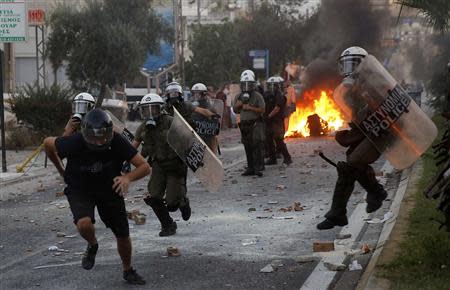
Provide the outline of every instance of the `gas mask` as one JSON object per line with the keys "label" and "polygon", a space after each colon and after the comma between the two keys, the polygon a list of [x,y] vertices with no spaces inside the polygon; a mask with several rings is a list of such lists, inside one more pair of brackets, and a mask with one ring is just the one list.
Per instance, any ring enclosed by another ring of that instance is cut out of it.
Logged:
{"label": "gas mask", "polygon": [[240,99],[243,104],[248,104],[250,98],[250,94],[246,92],[242,94],[241,93]]}
{"label": "gas mask", "polygon": [[161,115],[161,104],[146,104],[140,106],[139,109],[142,119],[146,120],[145,122],[145,126],[150,128],[155,127],[156,127],[157,123],[158,122]]}

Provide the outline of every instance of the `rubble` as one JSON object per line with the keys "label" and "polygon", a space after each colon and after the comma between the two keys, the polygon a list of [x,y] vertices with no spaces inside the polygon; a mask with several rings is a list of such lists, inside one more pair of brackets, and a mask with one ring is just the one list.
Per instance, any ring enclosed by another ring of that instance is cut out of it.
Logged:
{"label": "rubble", "polygon": [[311,255],[305,255],[303,256],[299,256],[295,258],[295,261],[298,263],[305,263],[312,262],[316,260],[316,257],[315,257]]}
{"label": "rubble", "polygon": [[145,224],[146,220],[146,215],[144,214],[137,214],[139,215],[135,215],[133,219],[136,225],[141,225]]}
{"label": "rubble", "polygon": [[267,265],[259,271],[262,273],[270,273],[274,272],[274,269],[271,264],[269,264]]}
{"label": "rubble", "polygon": [[181,254],[177,247],[172,246],[168,246],[170,247],[167,247],[167,253],[169,257],[176,257],[181,256]]}
{"label": "rubble", "polygon": [[333,251],[335,250],[334,243],[333,241],[318,241],[313,243],[313,251],[316,252],[328,252]]}
{"label": "rubble", "polygon": [[345,239],[351,238],[352,235],[349,233],[345,233],[343,234],[341,233],[337,235],[336,239],[342,240]]}
{"label": "rubble", "polygon": [[127,211],[127,218],[133,220],[134,220],[135,217],[140,214],[140,211],[136,209],[134,209],[130,211]]}
{"label": "rubble", "polygon": [[349,271],[353,271],[362,270],[362,266],[359,264],[357,260],[353,260],[351,264],[349,266]]}
{"label": "rubble", "polygon": [[285,185],[277,185],[276,188],[278,190],[283,190],[287,188]]}
{"label": "rubble", "polygon": [[336,264],[328,262],[324,262],[324,265],[328,270],[333,271],[344,271],[347,267],[343,264]]}
{"label": "rubble", "polygon": [[67,235],[65,233],[61,232],[57,232],[56,236],[59,237],[64,237]]}

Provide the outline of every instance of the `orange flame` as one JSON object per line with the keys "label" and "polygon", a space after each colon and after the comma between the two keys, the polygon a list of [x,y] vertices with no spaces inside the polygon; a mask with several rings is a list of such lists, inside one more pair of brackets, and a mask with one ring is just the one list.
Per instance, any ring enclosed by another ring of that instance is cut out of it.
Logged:
{"label": "orange flame", "polygon": [[303,96],[303,100],[298,101],[296,105],[296,111],[290,115],[288,129],[286,132],[285,137],[296,136],[300,135],[304,137],[310,136],[310,131],[308,125],[308,116],[316,114],[322,119],[322,125],[324,125],[323,123],[327,124],[329,131],[336,131],[344,125],[344,121],[342,116],[333,99],[327,96],[332,94],[331,90],[328,93],[322,90],[319,97],[316,91],[312,90],[304,93]]}

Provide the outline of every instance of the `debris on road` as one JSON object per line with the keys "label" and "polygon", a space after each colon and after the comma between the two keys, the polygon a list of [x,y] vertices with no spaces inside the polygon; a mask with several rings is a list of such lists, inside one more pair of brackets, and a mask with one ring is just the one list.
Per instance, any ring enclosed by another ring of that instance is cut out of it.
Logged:
{"label": "debris on road", "polygon": [[387,221],[393,217],[394,216],[392,212],[390,211],[389,211],[385,213],[383,219],[381,220],[377,218],[372,219],[367,221],[367,223],[372,224],[376,224],[383,223]]}
{"label": "debris on road", "polygon": [[176,257],[181,256],[181,254],[177,247],[172,246],[168,246],[170,247],[167,247],[167,253],[169,257]]}
{"label": "debris on road", "polygon": [[278,204],[278,201],[268,201],[268,204],[275,205],[273,204]]}
{"label": "debris on road", "polygon": [[344,271],[347,267],[343,264],[336,264],[328,262],[324,262],[324,265],[328,270],[333,271]]}
{"label": "debris on road", "polygon": [[316,257],[315,257],[311,255],[305,255],[303,256],[299,256],[295,258],[295,261],[298,263],[307,263],[312,262],[316,260]]}
{"label": "debris on road", "polygon": [[134,219],[133,219],[136,225],[142,225],[146,223],[146,215],[144,214],[139,214],[135,216]]}
{"label": "debris on road", "polygon": [[316,252],[328,252],[333,251],[335,250],[334,243],[333,241],[318,241],[313,243],[313,251]]}
{"label": "debris on road", "polygon": [[244,239],[242,242],[242,244],[243,246],[254,245],[258,242],[258,239]]}
{"label": "debris on road", "polygon": [[336,239],[340,240],[347,239],[351,238],[352,235],[349,233],[345,233],[343,234],[341,233],[337,235]]}
{"label": "debris on road", "polygon": [[140,211],[138,209],[134,209],[130,211],[127,211],[127,215],[128,219],[134,220],[135,217],[140,214]]}
{"label": "debris on road", "polygon": [[359,264],[357,260],[353,260],[351,264],[349,266],[349,271],[353,271],[362,270],[362,265]]}
{"label": "debris on road", "polygon": [[55,193],[56,198],[57,197],[61,197],[64,196],[64,192],[63,191],[59,191]]}
{"label": "debris on road", "polygon": [[283,262],[280,260],[274,260],[269,264],[275,269],[276,269],[284,266]]}
{"label": "debris on road", "polygon": [[48,249],[48,251],[57,251],[60,249],[56,246],[50,246]]}
{"label": "debris on road", "polygon": [[364,254],[370,253],[371,251],[371,249],[367,243],[364,243],[361,249],[361,252]]}
{"label": "debris on road", "polygon": [[274,272],[274,269],[271,264],[269,264],[267,265],[259,271],[262,273],[270,273]]}
{"label": "debris on road", "polygon": [[78,235],[73,234],[75,235],[66,235],[65,238],[74,238]]}
{"label": "debris on road", "polygon": [[276,188],[278,190],[283,190],[287,188],[285,185],[277,185]]}
{"label": "debris on road", "polygon": [[284,220],[293,219],[295,218],[292,216],[273,216],[272,219],[280,220]]}
{"label": "debris on road", "polygon": [[67,235],[65,233],[61,232],[57,232],[56,236],[59,237],[64,237]]}
{"label": "debris on road", "polygon": [[257,211],[256,210],[256,208],[252,207],[253,208],[249,208],[248,211],[249,212]]}

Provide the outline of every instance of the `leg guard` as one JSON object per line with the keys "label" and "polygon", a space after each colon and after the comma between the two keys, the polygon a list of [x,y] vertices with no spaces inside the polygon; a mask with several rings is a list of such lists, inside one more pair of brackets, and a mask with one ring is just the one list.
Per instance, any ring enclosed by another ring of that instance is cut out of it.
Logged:
{"label": "leg guard", "polygon": [[176,228],[177,228],[176,224],[170,216],[169,212],[166,206],[162,200],[157,199],[149,197],[150,198],[146,198],[145,202],[152,207],[152,208],[154,212],[161,224],[161,232],[158,234],[161,236],[167,236],[172,235],[176,233]]}

